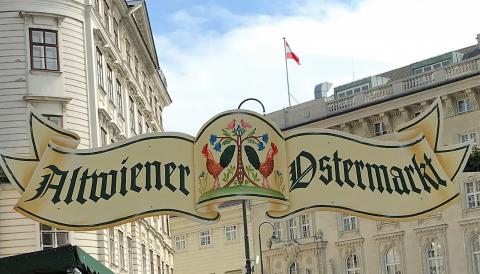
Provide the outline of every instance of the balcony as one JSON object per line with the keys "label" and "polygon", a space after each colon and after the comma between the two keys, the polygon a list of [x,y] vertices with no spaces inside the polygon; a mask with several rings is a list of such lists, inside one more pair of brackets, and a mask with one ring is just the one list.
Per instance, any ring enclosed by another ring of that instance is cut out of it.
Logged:
{"label": "balcony", "polygon": [[279,127],[284,129],[296,125],[332,116],[358,108],[363,106],[367,106],[374,103],[405,95],[451,82],[460,80],[471,75],[480,74],[480,57],[467,60],[421,74],[413,75],[411,77],[388,83],[377,87],[371,90],[351,95],[346,97],[329,100],[327,98],[315,100],[271,113],[269,117],[275,121]]}

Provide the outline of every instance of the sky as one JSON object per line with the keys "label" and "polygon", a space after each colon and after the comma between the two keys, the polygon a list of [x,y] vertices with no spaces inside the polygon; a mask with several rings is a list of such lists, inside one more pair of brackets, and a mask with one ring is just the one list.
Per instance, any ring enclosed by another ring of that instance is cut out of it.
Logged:
{"label": "sky", "polygon": [[[164,129],[195,135],[202,125],[215,115],[225,110],[236,109],[242,100],[252,97],[259,99],[265,106],[267,113],[288,107],[288,101],[283,41],[285,36],[294,53],[300,58],[301,65],[297,65],[293,60],[288,60],[288,67],[292,105],[314,100],[314,85],[327,81],[336,86],[403,66],[450,51],[475,44],[479,32],[478,15],[480,0],[441,1],[437,0],[262,0],[201,0],[146,0],[159,61],[167,80],[169,93],[174,103],[164,109]],[[243,105],[246,109],[261,112],[261,107],[253,101]]]}

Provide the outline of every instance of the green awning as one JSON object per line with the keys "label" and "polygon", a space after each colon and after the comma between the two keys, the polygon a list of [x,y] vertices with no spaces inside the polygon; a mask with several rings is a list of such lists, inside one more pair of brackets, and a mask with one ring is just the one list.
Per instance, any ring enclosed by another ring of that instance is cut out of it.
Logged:
{"label": "green awning", "polygon": [[[29,253],[26,253],[8,257],[0,258],[0,273],[17,274],[60,274],[71,273],[94,274],[114,274],[114,273],[79,247],[70,245],[56,248]],[[72,272],[75,267],[80,272]]]}

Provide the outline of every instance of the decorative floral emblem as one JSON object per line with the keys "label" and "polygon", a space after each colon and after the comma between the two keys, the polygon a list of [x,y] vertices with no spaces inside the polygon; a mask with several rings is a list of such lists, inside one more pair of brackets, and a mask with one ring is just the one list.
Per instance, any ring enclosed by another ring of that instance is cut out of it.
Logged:
{"label": "decorative floral emblem", "polygon": [[[238,124],[236,119],[232,119],[222,130],[222,134],[211,134],[208,143],[203,146],[201,152],[206,161],[206,170],[213,178],[213,186],[211,190],[223,189],[231,186],[244,185],[251,185],[256,187],[271,190],[268,178],[274,171],[275,166],[274,161],[275,157],[278,153],[278,148],[270,139],[268,133],[256,134],[256,128],[242,118]],[[275,180],[275,184],[282,179],[280,171],[276,170],[274,174]],[[261,161],[257,152],[267,150],[265,158]],[[214,158],[214,153],[221,153],[218,161]],[[245,164],[242,156],[244,152],[248,162]],[[205,181],[207,174],[202,173],[200,177]],[[283,191],[279,186],[275,185],[276,190]],[[204,193],[207,191],[204,186],[201,192]],[[236,159],[233,165],[232,162],[236,155]]]}

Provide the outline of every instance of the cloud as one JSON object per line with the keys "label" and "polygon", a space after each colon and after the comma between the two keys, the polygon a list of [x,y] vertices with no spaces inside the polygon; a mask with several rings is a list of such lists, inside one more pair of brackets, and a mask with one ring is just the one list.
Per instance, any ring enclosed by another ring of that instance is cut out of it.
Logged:
{"label": "cloud", "polygon": [[[290,90],[299,101],[313,100],[314,85],[327,80],[338,86],[352,80],[354,74],[357,79],[392,69],[456,49],[474,44],[474,38],[479,31],[473,22],[480,7],[480,1],[456,1],[454,9],[451,2],[428,0],[421,1],[407,0],[400,1],[366,0],[353,6],[331,2],[312,1],[293,1],[296,7],[291,15],[252,14],[239,16],[220,7],[214,14],[221,14],[215,21],[228,20],[229,14],[236,19],[228,24],[228,31],[204,28],[181,29],[183,42],[177,31],[156,37],[157,48],[162,68],[166,75],[173,104],[164,110],[165,130],[186,132],[193,135],[212,116],[222,111],[235,108],[244,98],[253,97],[260,99],[266,106],[268,113],[282,108],[288,105],[286,88],[284,52],[282,38],[286,36],[294,52],[300,57],[302,65],[298,66],[293,62],[289,62]],[[198,20],[179,13],[175,15],[185,22]],[[247,105],[249,109],[261,111],[254,103]]]}

